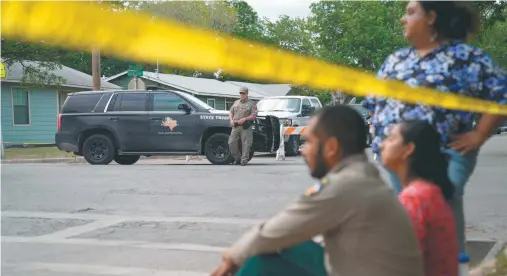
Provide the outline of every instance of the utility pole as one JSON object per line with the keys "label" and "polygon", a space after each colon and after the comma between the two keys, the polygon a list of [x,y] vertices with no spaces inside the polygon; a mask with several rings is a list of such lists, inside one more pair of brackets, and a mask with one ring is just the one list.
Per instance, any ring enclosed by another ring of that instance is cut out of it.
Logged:
{"label": "utility pole", "polygon": [[92,52],[92,70],[93,86],[93,90],[98,92],[101,88],[101,81],[100,62],[101,64],[100,57],[100,50],[98,49],[93,49]]}
{"label": "utility pole", "polygon": [[158,80],[159,78],[159,61],[157,58],[156,69],[156,74],[157,72],[156,77]]}

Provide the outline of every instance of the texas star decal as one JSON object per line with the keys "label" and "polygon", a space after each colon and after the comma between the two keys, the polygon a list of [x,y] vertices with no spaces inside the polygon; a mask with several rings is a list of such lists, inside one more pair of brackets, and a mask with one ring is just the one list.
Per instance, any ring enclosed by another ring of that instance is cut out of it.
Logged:
{"label": "texas star decal", "polygon": [[163,126],[168,127],[171,131],[172,132],[177,125],[178,127],[178,125],[177,121],[172,119],[173,118],[167,117],[166,117],[164,121],[160,124]]}

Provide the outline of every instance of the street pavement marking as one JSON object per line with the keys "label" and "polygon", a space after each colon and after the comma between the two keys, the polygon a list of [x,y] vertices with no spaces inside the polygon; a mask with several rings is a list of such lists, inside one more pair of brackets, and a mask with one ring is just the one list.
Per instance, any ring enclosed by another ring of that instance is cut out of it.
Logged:
{"label": "street pavement marking", "polygon": [[174,270],[160,270],[144,268],[97,265],[70,264],[58,263],[50,263],[32,262],[30,263],[2,264],[3,269],[8,268],[19,271],[46,271],[60,273],[67,273],[67,275],[71,275],[75,273],[80,273],[94,275],[106,275],[111,276],[115,275],[124,276],[130,276],[134,275],[139,276],[149,275],[154,276],[202,276],[209,275],[209,272],[176,271]]}
{"label": "street pavement marking", "polygon": [[253,225],[261,222],[264,220],[254,219],[230,218],[208,217],[171,217],[149,216],[127,216],[115,215],[95,214],[73,213],[38,212],[16,211],[2,211],[2,217],[42,218],[59,219],[70,219],[93,220],[97,220],[110,221],[114,220],[129,221],[143,221],[166,222],[214,223],[241,225]]}
{"label": "street pavement marking", "polygon": [[40,239],[40,237],[31,237],[9,236],[1,236],[1,243],[34,243],[51,244],[74,245],[102,246],[115,247],[128,247],[148,249],[167,250],[196,251],[203,252],[222,253],[226,248],[222,247],[197,244],[181,243],[158,243],[142,241],[124,240],[102,240],[89,238],[83,239],[76,238],[60,239]]}
{"label": "street pavement marking", "polygon": [[41,240],[64,239],[74,236],[76,236],[96,230],[109,227],[120,223],[126,221],[119,219],[110,219],[106,220],[99,220],[92,222],[79,226],[67,228],[63,230],[44,235],[38,236],[36,238]]}

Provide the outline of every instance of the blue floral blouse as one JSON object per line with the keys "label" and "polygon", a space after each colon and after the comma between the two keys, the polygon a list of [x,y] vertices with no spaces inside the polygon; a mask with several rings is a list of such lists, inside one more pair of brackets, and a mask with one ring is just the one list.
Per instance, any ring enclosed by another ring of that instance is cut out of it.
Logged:
{"label": "blue floral blouse", "polygon": [[[480,49],[460,41],[454,41],[442,45],[426,56],[420,57],[414,48],[404,48],[389,56],[381,67],[378,73],[379,78],[400,80],[411,86],[423,86],[442,91],[494,101],[503,104],[507,104],[507,75],[494,63],[489,55]],[[372,142],[372,150],[376,153],[380,152],[380,144],[387,135],[390,125],[406,120],[423,120],[432,124],[441,135],[445,147],[449,141],[450,135],[462,133],[472,130],[472,123],[475,113],[404,103],[394,99],[368,96],[361,104],[370,111],[374,112],[372,123],[374,134]]]}

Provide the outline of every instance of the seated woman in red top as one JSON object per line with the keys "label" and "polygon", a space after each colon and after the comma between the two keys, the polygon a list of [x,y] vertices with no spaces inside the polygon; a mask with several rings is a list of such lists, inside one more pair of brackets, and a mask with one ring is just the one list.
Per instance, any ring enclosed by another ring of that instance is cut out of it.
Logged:
{"label": "seated woman in red top", "polygon": [[381,144],[381,157],[383,165],[397,174],[401,181],[403,190],[399,195],[399,199],[409,213],[419,240],[421,249],[423,253],[425,266],[425,275],[430,276],[458,276],[458,246],[454,219],[452,211],[446,200],[451,198],[454,192],[454,186],[450,181],[447,173],[448,163],[446,157],[440,150],[441,140],[437,131],[428,123],[421,121],[407,121],[393,126],[388,137]]}

